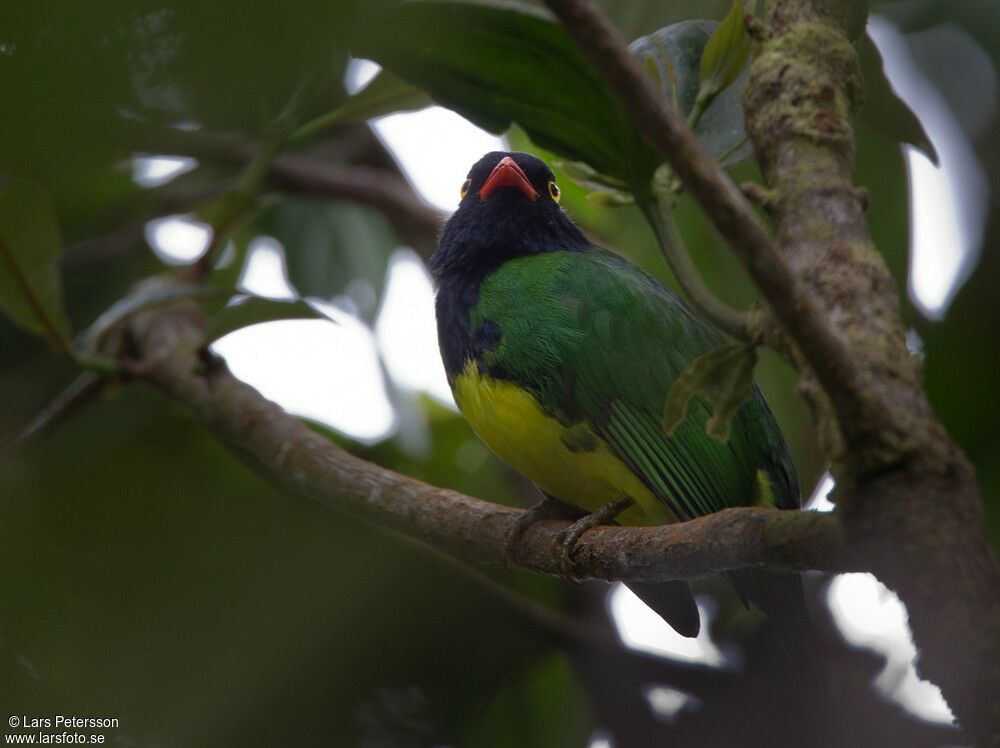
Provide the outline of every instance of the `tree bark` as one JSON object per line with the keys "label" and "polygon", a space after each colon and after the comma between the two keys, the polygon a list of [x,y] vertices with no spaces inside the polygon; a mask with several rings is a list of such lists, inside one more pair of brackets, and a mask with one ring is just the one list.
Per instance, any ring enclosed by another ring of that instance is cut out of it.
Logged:
{"label": "tree bark", "polygon": [[[766,185],[756,189],[774,222],[774,236],[644,73],[608,21],[583,0],[547,0],[650,143],[684,181],[756,283],[766,309],[757,330],[795,363],[837,481],[838,511],[832,515],[737,508],[685,523],[657,528],[596,528],[580,540],[574,572],[582,578],[637,580],[676,579],[745,566],[871,572],[899,593],[909,612],[922,674],[939,685],[961,724],[978,744],[1000,746],[1000,571],[982,529],[980,498],[971,466],[937,420],[923,390],[919,360],[909,354],[899,313],[898,291],[872,241],[865,219],[866,196],[852,184],[854,150],[852,117],[862,100],[862,80],[851,40],[863,31],[867,11],[860,0],[768,0],[766,17],[749,25],[759,44],[744,93],[746,123]],[[125,367],[191,407],[233,450],[278,484],[419,539],[463,558],[502,564],[505,538],[519,512],[424,484],[356,458],[310,430],[231,376],[222,364],[199,351],[203,323],[196,312],[182,305],[139,315],[128,325],[134,358]],[[416,198],[398,175],[360,167],[317,166],[300,155],[284,154],[275,159],[268,177],[284,189],[358,200],[386,212],[403,235],[426,253],[432,247],[441,216]],[[518,565],[543,573],[561,573],[548,548],[564,523],[549,520],[529,529],[513,556]],[[209,136],[185,146],[212,156],[245,160],[257,147],[228,137]]]}
{"label": "tree bark", "polygon": [[[769,3],[762,44],[743,95],[748,128],[771,197],[772,215],[783,254],[828,319],[835,321],[848,346],[851,363],[883,408],[859,410],[851,423],[836,418],[833,443],[827,446],[842,493],[838,503],[850,545],[862,552],[874,574],[901,595],[921,654],[917,666],[922,675],[939,685],[962,725],[980,745],[1000,745],[1000,573],[982,529],[980,500],[971,467],[936,419],[922,387],[919,359],[908,352],[898,306],[898,290],[873,243],[864,216],[866,199],[852,184],[854,145],[851,117],[861,103],[862,79],[849,34],[858,27],[853,5],[832,1],[774,0]],[[819,412],[828,412],[826,400],[811,374],[812,362],[799,358],[805,384]]]}
{"label": "tree bark", "polygon": [[1000,745],[1000,571],[983,531],[980,500],[971,466],[937,420],[923,390],[918,359],[908,352],[898,307],[898,291],[872,241],[864,216],[866,196],[851,183],[854,153],[852,117],[862,98],[862,79],[851,40],[864,31],[867,5],[849,0],[768,0],[766,17],[750,26],[760,44],[744,93],[745,122],[767,185],[761,190],[776,227],[776,242],[765,235],[737,198],[733,186],[646,77],[606,19],[584,0],[547,0],[651,143],[680,175],[749,272],[780,329],[767,340],[791,343],[781,347],[803,375],[801,389],[811,405],[838,483],[838,511],[850,550],[906,603],[919,655],[918,670],[940,687],[962,726],[979,745]]}
{"label": "tree bark", "polygon": [[[309,428],[229,373],[224,363],[201,349],[205,321],[192,303],[143,312],[132,319],[127,331],[127,350],[138,359],[125,362],[132,376],[144,379],[191,408],[236,455],[278,485],[425,542],[461,558],[489,564],[504,564],[504,544],[521,511],[422,483],[358,458]],[[658,527],[596,527],[581,538],[574,559],[574,574],[580,578],[652,581],[694,577],[723,570],[753,566],[795,570],[814,569],[845,571],[861,569],[844,550],[839,522],[830,514],[747,507],[731,509],[688,522]],[[539,573],[562,575],[560,562],[551,552],[552,541],[569,522],[552,520],[533,524],[516,544],[511,561]]]}

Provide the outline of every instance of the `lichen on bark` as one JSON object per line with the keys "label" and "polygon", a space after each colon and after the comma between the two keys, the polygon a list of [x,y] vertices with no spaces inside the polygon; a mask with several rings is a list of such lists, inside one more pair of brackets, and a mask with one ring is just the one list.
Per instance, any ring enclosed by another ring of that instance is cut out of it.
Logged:
{"label": "lichen on bark", "polygon": [[[898,291],[882,259],[873,244],[864,219],[866,198],[851,182],[854,154],[853,117],[862,101],[862,77],[855,50],[843,30],[849,24],[836,24],[827,7],[816,9],[805,3],[783,1],[771,2],[767,19],[761,28],[761,45],[743,94],[748,128],[772,201],[772,212],[783,253],[848,344],[870,397],[864,402],[827,403],[821,387],[805,387],[816,400],[813,411],[835,423],[820,423],[821,430],[840,435],[828,441],[837,447],[833,457],[839,472],[860,475],[883,470],[917,452],[925,425],[903,414],[924,418],[930,413],[919,387],[919,371],[907,350],[898,312]],[[800,369],[810,378],[811,364],[799,356]]]}
{"label": "lichen on bark", "polygon": [[910,623],[921,654],[918,665],[925,676],[940,685],[956,716],[980,745],[1000,745],[1000,599],[1000,572],[982,533],[979,497],[971,467],[938,422],[922,388],[919,360],[909,354],[899,313],[899,292],[872,240],[865,219],[867,196],[852,183],[854,147],[852,118],[862,102],[860,70],[848,35],[857,32],[859,3],[848,0],[770,0],[766,19],[753,25],[760,47],[743,94],[747,127],[761,168],[780,250],[843,341],[850,367],[861,380],[861,397],[836,398],[812,373],[825,362],[812,360],[793,348],[792,355],[803,376],[801,390],[812,403],[838,483],[838,509],[849,545],[861,554],[879,579],[898,592],[909,610]]}

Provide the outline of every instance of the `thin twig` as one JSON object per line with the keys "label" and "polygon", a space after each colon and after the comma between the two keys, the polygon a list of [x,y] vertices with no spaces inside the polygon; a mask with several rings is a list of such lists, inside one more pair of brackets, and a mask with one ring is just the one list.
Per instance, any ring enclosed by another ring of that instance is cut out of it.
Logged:
{"label": "thin twig", "polygon": [[[401,175],[387,168],[341,164],[299,153],[282,153],[272,161],[267,176],[268,182],[287,192],[329,199],[354,201],[382,212],[403,239],[421,256],[428,258],[433,251],[445,216],[421,198]],[[197,131],[159,130],[142,130],[135,138],[146,149],[245,164],[255,158],[261,146],[238,135]]]}
{"label": "thin twig", "polygon": [[275,160],[270,177],[277,186],[290,192],[358,202],[381,211],[401,236],[419,254],[426,258],[433,252],[445,215],[431,206],[418,196],[405,180],[381,169],[362,166],[342,166],[319,163],[297,155],[285,154]]}
{"label": "thin twig", "polygon": [[218,256],[230,236],[242,222],[257,209],[257,198],[262,183],[274,160],[280,152],[285,141],[285,133],[279,133],[261,146],[245,167],[235,191],[228,195],[230,202],[225,204],[225,213],[213,223],[211,237],[203,253],[189,270],[189,277],[198,282],[204,282],[213,270]]}
{"label": "thin twig", "polygon": [[553,10],[593,64],[594,70],[603,78],[647,140],[682,179],[756,282],[773,312],[811,364],[843,424],[860,418],[860,411],[881,409],[855,368],[845,342],[806,291],[749,205],[721,167],[707,154],[686,122],[668,103],[641,67],[613,26],[594,6],[583,0],[546,0],[546,4]]}
{"label": "thin twig", "polygon": [[78,376],[40,412],[27,424],[17,436],[0,445],[0,450],[6,450],[23,444],[46,433],[67,419],[82,406],[99,395],[108,381],[107,377],[92,371],[86,371]]}
{"label": "thin twig", "polygon": [[663,253],[676,279],[688,297],[697,308],[723,332],[739,340],[747,340],[753,335],[750,329],[752,316],[748,313],[736,310],[717,297],[705,283],[686,250],[671,216],[665,216],[657,198],[653,204],[641,201],[639,205],[653,229]]}

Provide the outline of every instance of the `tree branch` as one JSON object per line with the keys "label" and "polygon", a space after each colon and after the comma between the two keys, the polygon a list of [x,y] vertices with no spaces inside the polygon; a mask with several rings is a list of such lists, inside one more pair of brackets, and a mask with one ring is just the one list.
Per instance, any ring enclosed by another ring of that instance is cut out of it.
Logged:
{"label": "tree branch", "polygon": [[827,319],[835,320],[849,342],[852,365],[882,408],[860,408],[850,429],[841,421],[842,444],[834,450],[844,480],[857,482],[840,505],[851,546],[864,552],[877,576],[898,592],[907,607],[913,635],[922,655],[918,662],[921,674],[938,684],[961,724],[978,744],[1000,746],[1000,570],[983,531],[980,498],[971,467],[935,417],[922,386],[919,362],[907,351],[895,284],[874,244],[865,219],[866,197],[853,185],[854,139],[852,118],[861,102],[863,82],[857,55],[849,40],[863,32],[868,5],[837,0],[769,0],[760,27],[760,44],[743,95],[747,128],[772,201],[771,213],[785,257]]}
{"label": "tree branch", "polygon": [[[204,326],[195,306],[179,305],[135,315],[129,327],[130,346],[142,359],[126,367],[129,372],[152,383],[172,397],[185,403],[240,457],[278,485],[425,542],[454,555],[485,564],[503,564],[505,537],[522,512],[429,485],[357,458],[310,429],[229,373],[223,362],[198,352]],[[717,571],[748,566],[846,571],[859,568],[844,550],[838,517],[814,512],[791,512],[760,508],[736,508],[681,524],[657,527],[600,527],[586,533],[579,545],[574,572],[578,577],[608,580],[658,580],[694,577]],[[560,563],[551,554],[551,543],[566,522],[544,521],[528,529],[512,556],[518,566],[545,574],[561,575]]]}
{"label": "tree branch", "polygon": [[404,240],[422,257],[427,258],[433,253],[445,215],[429,205],[419,197],[405,180],[380,169],[362,166],[337,166],[319,163],[297,155],[286,154],[276,158],[269,177],[273,183],[286,191],[335,199],[352,200],[381,211]]}
{"label": "tree branch", "polygon": [[768,305],[811,366],[832,403],[842,429],[850,431],[865,412],[883,412],[887,409],[875,398],[856,369],[842,333],[828,321],[745,200],[719,165],[706,153],[682,116],[671,107],[638,63],[609,21],[586,0],[546,0],[611,90],[616,92],[623,107],[658,154],[672,167],[698,201],[761,290]]}
{"label": "tree branch", "polygon": [[[400,235],[417,253],[426,258],[432,254],[445,215],[431,206],[418,195],[404,177],[387,169],[335,163],[323,158],[314,158],[305,153],[282,153],[272,161],[266,177],[270,183],[285,191],[329,199],[354,201],[381,211]],[[135,134],[136,144],[147,151],[159,151],[224,161],[242,165],[252,161],[262,146],[239,135],[209,132],[154,129],[145,129]]]}
{"label": "tree branch", "polygon": [[679,284],[693,304],[722,331],[736,339],[749,341],[754,337],[752,313],[735,309],[720,299],[708,288],[691,259],[675,226],[673,217],[665,213],[657,198],[651,203],[641,202],[639,206],[653,229],[663,254]]}
{"label": "tree branch", "polygon": [[850,35],[864,29],[866,4],[829,0],[767,0],[767,19],[754,25],[760,43],[743,96],[748,131],[767,184],[766,195],[781,248],[770,239],[733,184],[701,148],[691,131],[650,82],[606,19],[583,0],[547,0],[648,139],[685,182],[737,254],[790,339],[793,361],[803,374],[805,390],[819,410],[820,431],[830,435],[824,444],[844,493],[839,504],[849,547],[905,602],[920,656],[920,671],[939,685],[959,720],[979,744],[1000,746],[1000,570],[983,533],[980,502],[971,467],[936,419],[921,387],[919,367],[906,350],[895,285],[873,244],[863,215],[865,202],[851,182],[854,152],[851,117],[860,100],[861,78]]}
{"label": "tree branch", "polygon": [[701,698],[721,687],[733,687],[743,675],[712,666],[689,662],[629,648],[623,645],[611,628],[590,622],[588,617],[578,617],[536,602],[465,562],[438,549],[405,536],[403,540],[440,559],[456,574],[466,578],[478,588],[498,602],[509,615],[520,624],[530,627],[552,644],[570,653],[597,652],[618,662],[623,662],[637,678],[644,682],[662,682],[689,692]]}
{"label": "tree branch", "polygon": [[0,441],[0,451],[18,446],[30,440],[46,433],[66,420],[84,405],[100,395],[108,381],[107,376],[91,371],[85,371],[79,375],[35,416],[17,435]]}

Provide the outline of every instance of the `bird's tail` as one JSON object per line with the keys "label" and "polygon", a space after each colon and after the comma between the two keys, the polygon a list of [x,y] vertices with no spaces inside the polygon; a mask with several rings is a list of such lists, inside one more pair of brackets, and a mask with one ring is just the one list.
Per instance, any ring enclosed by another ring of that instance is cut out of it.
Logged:
{"label": "bird's tail", "polygon": [[788,656],[791,670],[806,680],[818,686],[825,680],[823,664],[816,638],[816,632],[806,605],[801,577],[793,573],[746,569],[725,574],[745,604],[751,603],[765,614],[773,627],[780,646]]}
{"label": "bird's tail", "polygon": [[676,631],[683,636],[691,638],[697,637],[700,631],[700,616],[689,585],[686,581],[667,581],[665,582],[629,582],[627,586],[647,605],[662,618]]}

